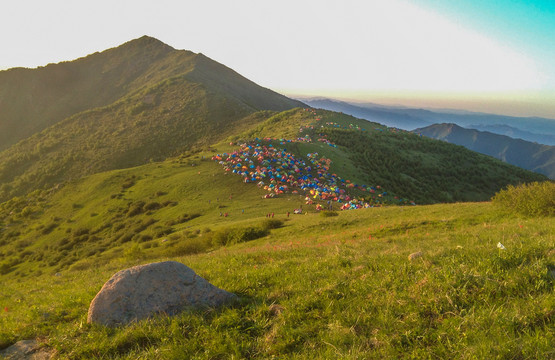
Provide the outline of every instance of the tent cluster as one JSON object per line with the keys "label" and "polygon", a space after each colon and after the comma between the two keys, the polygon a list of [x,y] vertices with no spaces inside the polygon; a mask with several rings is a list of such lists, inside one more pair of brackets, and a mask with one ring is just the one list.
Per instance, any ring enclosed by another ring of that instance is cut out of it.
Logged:
{"label": "tent cluster", "polygon": [[306,203],[311,204],[317,201],[337,202],[343,204],[340,209],[354,209],[372,206],[362,198],[357,199],[351,193],[350,189],[355,189],[373,194],[372,204],[380,204],[387,193],[380,191],[380,186],[374,187],[354,184],[349,180],[345,180],[330,172],[331,160],[321,156],[317,153],[308,153],[305,160],[298,158],[284,149],[279,149],[273,146],[268,139],[255,139],[257,141],[240,144],[240,148],[234,152],[215,155],[211,158],[223,166],[225,171],[242,176],[245,183],[254,183],[268,191],[267,198],[286,193],[291,193],[295,194],[304,193]]}
{"label": "tent cluster", "polygon": [[[316,135],[315,128],[324,127],[312,124],[299,127],[299,136],[294,140],[265,138],[239,144],[240,148],[231,153],[220,154],[213,156],[212,160],[217,161],[223,166],[225,171],[240,175],[245,183],[255,183],[268,192],[263,198],[271,198],[283,193],[302,194],[307,205],[316,203],[316,209],[320,211],[324,208],[320,202],[325,202],[331,208],[332,202],[339,203],[342,210],[355,209],[380,205],[386,202],[408,203],[407,200],[391,197],[378,186],[357,185],[349,180],[345,180],[330,171],[331,160],[321,156],[317,153],[308,153],[305,159],[298,158],[284,148],[276,148],[275,146],[298,142],[312,142],[311,135]],[[334,122],[325,122],[327,126],[366,131],[357,125],[342,126]],[[338,147],[327,139],[325,135],[319,134],[317,140],[333,147]],[[316,116],[316,111],[312,109],[304,109]],[[360,194],[367,193],[367,196],[357,198],[356,193]],[[316,117],[315,121],[320,121],[321,117]]]}

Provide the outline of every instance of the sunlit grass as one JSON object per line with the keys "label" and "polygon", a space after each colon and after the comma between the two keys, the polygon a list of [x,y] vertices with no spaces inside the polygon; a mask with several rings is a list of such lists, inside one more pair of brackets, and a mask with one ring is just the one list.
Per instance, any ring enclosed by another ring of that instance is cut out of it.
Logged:
{"label": "sunlit grass", "polygon": [[[65,272],[60,276],[45,274],[33,279],[5,278],[0,305],[10,308],[0,316],[3,346],[23,338],[38,337],[58,350],[60,358],[266,358],[274,356],[278,358],[407,358],[431,356],[441,358],[553,358],[554,316],[553,278],[548,273],[554,263],[553,218],[533,219],[502,215],[487,202],[402,208],[397,207],[341,212],[339,216],[326,218],[313,214],[287,218],[281,214],[285,226],[272,230],[268,237],[194,256],[157,258],[152,260],[174,259],[182,262],[216,285],[239,295],[242,301],[235,306],[214,310],[183,313],[175,318],[157,318],[119,329],[109,329],[84,323],[89,302],[102,285],[116,270],[142,262],[116,258],[106,265],[77,272]],[[408,254],[421,251],[422,257],[409,261]],[[502,242],[506,250],[497,249],[497,242]]]}

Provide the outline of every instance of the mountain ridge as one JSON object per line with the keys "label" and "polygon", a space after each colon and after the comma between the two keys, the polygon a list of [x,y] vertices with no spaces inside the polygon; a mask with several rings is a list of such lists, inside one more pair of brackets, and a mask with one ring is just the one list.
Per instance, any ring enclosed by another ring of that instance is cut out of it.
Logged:
{"label": "mountain ridge", "polygon": [[472,129],[466,129],[455,124],[435,124],[427,127],[414,130],[414,132],[425,136],[463,146],[471,150],[492,156],[503,161],[547,176],[552,179],[555,179],[555,147],[530,142],[520,139],[514,139],[510,137],[489,132]]}
{"label": "mountain ridge", "polygon": [[[83,108],[63,118],[62,104],[84,96],[71,87],[77,80],[70,81],[69,88],[58,89],[62,99],[56,105],[52,116],[41,119],[27,130],[30,134],[0,153],[0,180],[5,198],[37,187],[50,186],[65,180],[111,169],[134,166],[163,159],[198,146],[207,146],[231,134],[234,129],[257,119],[252,116],[243,123],[239,121],[261,110],[283,110],[305,105],[272,91],[261,87],[232,70],[202,55],[183,50],[176,50],[153,38],[142,37],[112,49],[67,63],[49,66],[54,70],[77,67],[84,63],[92,63],[96,75],[102,68],[110,79],[108,88],[100,90],[98,81],[88,86],[96,92],[111,93],[100,100],[85,99],[82,104]],[[37,108],[48,109],[48,98],[53,93],[43,90],[46,94]],[[2,121],[2,134],[9,133],[10,122]],[[43,69],[29,70],[30,74],[43,73]],[[33,110],[27,107],[22,116]],[[13,106],[12,113],[16,112],[18,106]],[[91,66],[86,66],[84,72],[90,70]],[[11,111],[3,113],[5,119]],[[10,87],[4,83],[4,91]],[[37,119],[30,117],[29,123]]]}
{"label": "mountain ridge", "polygon": [[[382,105],[371,103],[357,103],[324,98],[299,98],[312,106],[342,112],[372,121],[376,121],[391,127],[395,127],[408,130],[425,127],[435,123],[453,123],[466,128],[475,128],[479,126],[489,127],[492,132],[503,135],[548,145],[555,145],[555,119],[536,117],[518,117],[467,111],[463,110],[444,110]],[[509,132],[504,128],[496,128],[497,123],[512,128]]]}

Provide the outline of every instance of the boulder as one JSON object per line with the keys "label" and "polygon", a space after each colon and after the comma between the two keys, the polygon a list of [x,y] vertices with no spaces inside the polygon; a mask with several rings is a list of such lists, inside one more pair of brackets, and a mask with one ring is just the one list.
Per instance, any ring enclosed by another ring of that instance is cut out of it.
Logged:
{"label": "boulder", "polygon": [[110,278],[91,302],[88,313],[88,322],[111,326],[123,325],[159,314],[174,315],[187,308],[208,307],[216,307],[235,300],[238,296],[218,288],[196,274],[193,270],[181,263],[173,261],[166,261],[138,266],[119,271]]}

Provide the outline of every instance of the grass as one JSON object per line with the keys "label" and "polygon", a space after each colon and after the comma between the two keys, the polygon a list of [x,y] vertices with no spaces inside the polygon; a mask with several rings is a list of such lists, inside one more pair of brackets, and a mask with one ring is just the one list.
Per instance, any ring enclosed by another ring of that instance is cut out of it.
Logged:
{"label": "grass", "polygon": [[[554,356],[552,345],[555,340],[553,282],[548,270],[554,265],[553,218],[524,218],[500,214],[489,202],[411,207],[374,208],[340,213],[337,217],[326,218],[313,214],[287,218],[279,215],[284,224],[264,238],[221,248],[209,253],[182,257],[163,257],[183,262],[212,283],[240,296],[240,303],[231,307],[184,313],[172,318],[162,317],[144,321],[124,328],[112,329],[86,324],[86,312],[91,299],[109,277],[118,270],[145,261],[116,258],[105,265],[76,272],[63,272],[61,276],[46,274],[27,280],[10,277],[4,278],[0,306],[10,309],[0,317],[0,339],[4,346],[23,338],[38,337],[57,350],[59,358],[293,358],[531,358],[548,359]],[[406,256],[418,250],[422,257],[410,262]],[[498,250],[496,242],[502,242],[506,250]]]}
{"label": "grass", "polygon": [[[219,164],[208,159],[216,152],[232,151],[241,136],[216,145],[211,152],[193,152],[158,163],[106,172],[75,180],[50,190],[40,190],[0,204],[0,349],[22,339],[37,338],[63,359],[158,358],[170,359],[295,358],[335,359],[398,358],[530,358],[547,359],[555,357],[553,274],[555,268],[554,217],[522,216],[485,202],[416,206],[398,206],[341,211],[336,203],[331,211],[319,212],[304,203],[304,195],[283,194],[271,199],[262,199],[266,192],[253,184],[244,184],[239,176],[226,175]],[[113,330],[85,323],[89,303],[101,287],[115,272],[131,266],[169,259],[183,262],[213,284],[238,295],[241,301],[230,307],[185,312],[175,317],[158,317]],[[358,182],[366,173],[351,160],[342,161],[351,151],[346,147],[335,148],[321,143],[287,143],[288,150],[302,156],[316,151],[333,160],[331,171]],[[255,115],[250,126],[263,121],[250,136],[268,136],[282,119],[262,121],[268,113]],[[296,119],[279,128],[284,136],[315,115],[309,111],[297,110],[290,113]],[[326,115],[348,127],[352,119],[322,111]],[[294,215],[292,210],[303,205],[303,215]],[[419,252],[423,255],[410,260],[408,255]]]}

